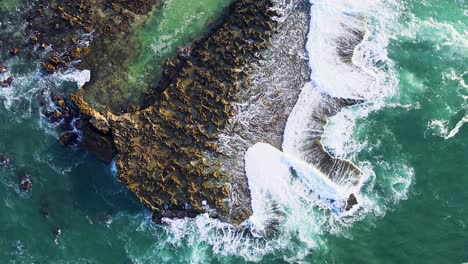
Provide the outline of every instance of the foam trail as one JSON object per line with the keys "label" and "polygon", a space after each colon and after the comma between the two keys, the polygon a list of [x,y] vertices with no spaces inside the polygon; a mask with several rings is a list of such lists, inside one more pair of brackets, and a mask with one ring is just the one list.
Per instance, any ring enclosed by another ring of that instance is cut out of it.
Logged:
{"label": "foam trail", "polygon": [[444,137],[445,139],[449,139],[455,136],[459,131],[465,123],[468,123],[468,115],[465,115],[456,125],[447,135],[447,136]]}
{"label": "foam trail", "polygon": [[83,87],[86,83],[90,81],[91,78],[91,74],[90,70],[73,70],[71,71],[69,70],[65,72],[57,75],[58,78],[65,81],[68,81],[76,83],[78,88],[79,88]]}

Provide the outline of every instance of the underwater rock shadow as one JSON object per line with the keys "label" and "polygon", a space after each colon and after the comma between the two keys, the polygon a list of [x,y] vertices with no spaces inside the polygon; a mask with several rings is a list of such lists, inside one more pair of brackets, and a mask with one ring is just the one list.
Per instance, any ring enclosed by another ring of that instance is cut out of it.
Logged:
{"label": "underwater rock shadow", "polygon": [[104,222],[116,215],[120,213],[137,214],[145,210],[145,208],[132,193],[119,183],[117,182],[116,178],[112,175],[110,167],[102,162],[92,157],[87,157],[84,162],[75,167],[69,174],[72,182],[72,189],[73,206],[88,216],[99,222]]}

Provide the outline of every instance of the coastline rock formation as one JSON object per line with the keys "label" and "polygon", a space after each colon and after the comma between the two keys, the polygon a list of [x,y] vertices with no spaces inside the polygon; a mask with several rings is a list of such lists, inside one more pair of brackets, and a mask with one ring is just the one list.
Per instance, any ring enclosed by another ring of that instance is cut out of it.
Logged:
{"label": "coastline rock formation", "polygon": [[[248,147],[258,142],[266,142],[280,149],[283,139],[283,133],[287,120],[297,101],[302,88],[309,79],[309,70],[306,64],[305,46],[309,11],[307,4],[300,0],[288,1],[260,0],[237,0],[232,4],[224,21],[207,37],[194,43],[172,59],[165,62],[162,77],[156,87],[152,85],[143,102],[133,102],[121,77],[138,53],[139,43],[135,36],[152,11],[156,13],[160,0],[137,1],[83,0],[75,2],[63,0],[38,9],[29,21],[34,34],[29,41],[38,49],[44,49],[51,54],[45,57],[44,70],[50,73],[71,66],[81,69],[91,69],[92,80],[70,97],[79,109],[74,126],[81,130],[80,136],[72,129],[66,129],[59,141],[64,145],[77,145],[97,155],[99,159],[109,162],[117,152],[116,163],[119,173],[118,179],[153,211],[153,221],[160,222],[163,217],[174,218],[191,217],[207,212],[211,217],[239,225],[252,214],[250,192],[244,170],[244,154]],[[333,115],[342,107],[360,102],[344,100],[325,100],[329,103],[317,105],[317,114],[309,116],[315,121],[317,133],[305,152],[322,155],[320,160],[307,160],[331,176],[338,161],[346,170],[359,172],[352,163],[332,157],[321,145],[320,140],[327,117]],[[72,106],[64,107],[57,101],[59,111],[49,113],[51,120],[60,119]],[[50,22],[39,25],[44,20]]]}
{"label": "coastline rock formation", "polygon": [[98,112],[83,98],[83,89],[72,97],[82,113],[90,118],[90,122],[102,132],[111,134],[118,152],[117,165],[119,172],[119,180],[153,211],[153,221],[160,222],[162,217],[173,217],[194,216],[200,213],[207,212],[213,217],[229,222],[239,224],[249,217],[251,213],[250,204],[242,204],[242,208],[234,208],[230,196],[230,176],[221,171],[218,159],[206,159],[207,156],[223,156],[216,144],[219,138],[219,132],[225,129],[235,114],[233,103],[237,101],[240,84],[251,65],[259,60],[261,51],[268,47],[277,21],[275,19],[279,14],[272,8],[274,4],[269,0],[239,0],[233,4],[231,14],[226,20],[211,36],[194,44],[189,57],[182,53],[175,59],[167,61],[159,89],[154,90],[147,98],[148,107],[142,110],[124,114],[119,116],[108,111]]}

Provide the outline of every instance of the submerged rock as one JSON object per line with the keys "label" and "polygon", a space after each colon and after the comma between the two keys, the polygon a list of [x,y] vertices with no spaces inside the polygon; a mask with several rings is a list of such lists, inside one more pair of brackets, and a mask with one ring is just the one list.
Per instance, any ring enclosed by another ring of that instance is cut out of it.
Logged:
{"label": "submerged rock", "polygon": [[0,167],[7,167],[11,166],[11,160],[8,156],[4,155],[1,155],[0,153]]}
{"label": "submerged rock", "polygon": [[41,215],[45,218],[49,218],[51,215],[52,211],[50,207],[48,202],[47,201],[43,201],[41,204],[40,209],[39,211]]}
{"label": "submerged rock", "polygon": [[82,130],[83,136],[78,146],[82,149],[88,151],[94,155],[98,159],[106,163],[110,163],[113,159],[117,152],[117,151],[113,143],[112,138],[109,134],[105,134],[94,128],[92,124],[87,120],[83,119],[77,122],[76,126]]}
{"label": "submerged rock", "polygon": [[23,190],[27,191],[28,190],[32,187],[32,181],[29,175],[24,175],[20,177],[20,184],[23,189]]}
{"label": "submerged rock", "polygon": [[61,135],[59,141],[63,146],[67,146],[76,144],[78,142],[79,136],[77,133],[73,132],[66,132]]}

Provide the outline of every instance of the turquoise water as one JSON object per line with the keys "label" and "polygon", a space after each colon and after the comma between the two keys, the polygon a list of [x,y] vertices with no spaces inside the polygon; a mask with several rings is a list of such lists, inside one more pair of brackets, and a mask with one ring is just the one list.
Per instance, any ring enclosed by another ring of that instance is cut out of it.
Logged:
{"label": "turquoise water", "polygon": [[[396,7],[387,3],[398,16],[387,29],[389,40],[387,50],[397,80],[394,93],[381,97],[379,102],[369,102],[371,111],[364,115],[360,114],[351,129],[352,134],[343,144],[345,155],[361,167],[368,176],[362,188],[362,195],[368,199],[365,210],[343,223],[327,222],[319,226],[324,230],[315,229],[316,223],[305,224],[297,229],[309,231],[293,233],[270,243],[266,240],[246,240],[243,247],[229,247],[237,237],[210,226],[216,224],[200,217],[195,221],[179,221],[163,227],[152,224],[147,210],[116,181],[112,166],[101,163],[85,153],[59,146],[56,128],[42,119],[38,105],[37,94],[40,89],[58,90],[66,94],[74,85],[63,83],[58,78],[46,77],[23,65],[21,58],[9,59],[4,49],[1,60],[14,68],[15,90],[0,88],[0,153],[10,156],[14,164],[8,168],[0,168],[0,263],[242,263],[252,260],[268,263],[296,262],[301,260],[305,263],[458,263],[468,262],[468,174],[468,124],[463,125],[463,120],[468,114],[468,72],[467,3],[463,1],[427,1],[405,0]],[[32,189],[26,192],[20,189],[18,177],[27,173],[33,181]],[[275,241],[285,241],[286,246],[279,246]],[[261,252],[258,248],[270,249]],[[358,108],[350,111],[363,111]]]}
{"label": "turquoise water", "polygon": [[[389,56],[393,61],[400,80],[396,95],[386,100],[386,106],[363,119],[357,121],[355,132],[356,141],[366,146],[356,154],[359,161],[369,161],[376,175],[375,184],[371,189],[379,203],[388,207],[385,213],[377,217],[368,216],[366,220],[356,223],[346,232],[347,236],[330,236],[327,241],[328,251],[321,256],[327,259],[342,263],[460,263],[468,261],[468,208],[467,204],[468,130],[466,125],[461,127],[458,133],[449,138],[450,132],[467,117],[468,72],[467,5],[465,1],[405,1],[400,16],[400,22],[396,27],[388,47]],[[400,166],[409,166],[415,174],[405,200],[396,203],[392,202],[393,192],[400,192],[404,184],[395,180],[395,175],[402,174]],[[315,260],[313,255],[308,260]],[[392,186],[391,192],[386,188]]]}

